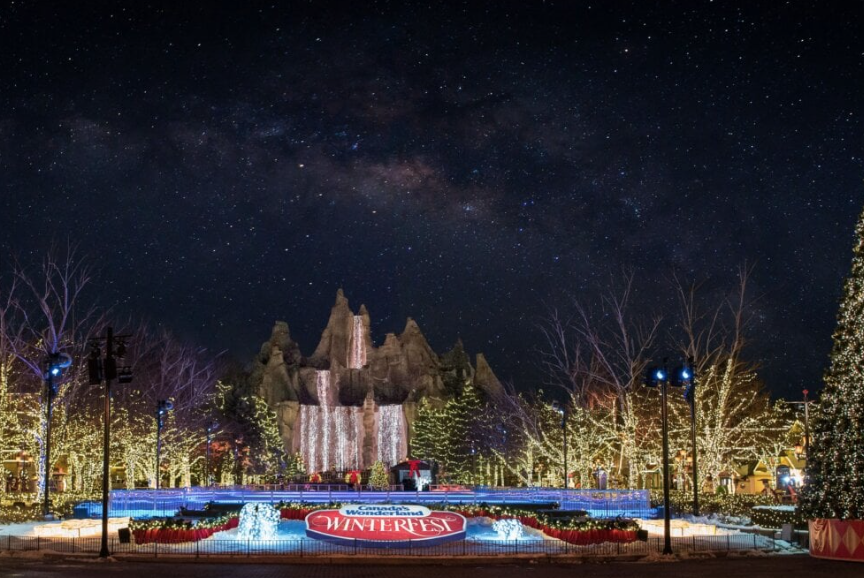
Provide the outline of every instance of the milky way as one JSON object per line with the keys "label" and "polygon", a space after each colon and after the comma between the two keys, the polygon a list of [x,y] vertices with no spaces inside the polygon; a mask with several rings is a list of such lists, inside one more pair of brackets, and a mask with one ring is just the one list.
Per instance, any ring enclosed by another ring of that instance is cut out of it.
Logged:
{"label": "milky way", "polygon": [[706,292],[718,296],[733,288],[739,265],[755,265],[751,287],[756,303],[750,350],[772,392],[789,396],[818,382],[825,365],[842,279],[849,269],[854,221],[862,208],[862,44],[859,3],[690,2],[655,8],[644,2],[357,3],[351,9],[316,3],[239,3],[193,8],[91,1],[64,8],[16,1],[0,13],[0,215],[2,253],[33,260],[54,240],[73,239],[100,267],[90,296],[125,315],[140,316],[248,360],[277,319],[286,319],[305,353],[310,354],[340,285],[356,310],[363,301],[371,312],[375,342],[413,316],[438,352],[461,336],[469,352],[483,351],[500,377],[525,388],[543,385],[535,361],[539,321],[549,306],[565,306],[571,297],[594,302],[610,276],[627,267],[635,272],[639,309],[669,317],[676,312],[669,281],[673,275],[704,283]]}

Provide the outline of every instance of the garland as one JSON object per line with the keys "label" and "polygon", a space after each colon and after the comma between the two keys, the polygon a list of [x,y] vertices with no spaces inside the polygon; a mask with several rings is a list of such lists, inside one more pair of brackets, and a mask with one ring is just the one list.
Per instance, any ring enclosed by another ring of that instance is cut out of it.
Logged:
{"label": "garland", "polygon": [[772,528],[779,529],[785,524],[792,524],[797,528],[807,529],[807,520],[802,515],[801,511],[795,507],[757,506],[752,509],[750,517],[753,523],[763,528]]}
{"label": "garland", "polygon": [[632,542],[639,539],[639,525],[634,520],[622,518],[573,520],[566,522],[551,519],[545,515],[523,510],[519,510],[501,506],[477,505],[479,506],[445,506],[443,509],[459,513],[467,517],[485,517],[493,519],[517,519],[524,525],[538,530],[551,537],[576,545],[585,545],[606,542]]}

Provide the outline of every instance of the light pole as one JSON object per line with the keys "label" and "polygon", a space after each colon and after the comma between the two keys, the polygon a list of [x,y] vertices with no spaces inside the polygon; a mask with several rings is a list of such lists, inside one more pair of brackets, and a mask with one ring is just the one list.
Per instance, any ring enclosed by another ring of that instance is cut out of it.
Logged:
{"label": "light pole", "polygon": [[563,477],[564,485],[564,489],[568,489],[568,473],[567,450],[567,433],[566,429],[567,417],[566,405],[560,405],[556,402],[553,402],[552,406],[554,410],[560,414],[561,418],[561,424],[563,439],[563,462],[564,472]]}
{"label": "light pole", "polygon": [[50,497],[49,497],[52,466],[50,455],[53,411],[53,404],[57,391],[56,380],[62,377],[63,370],[71,365],[71,357],[65,353],[53,352],[46,357],[44,374],[45,386],[46,423],[45,436],[45,455],[43,487],[43,516],[47,519],[52,518]]}
{"label": "light pole", "polygon": [[685,387],[684,393],[684,397],[690,408],[691,420],[690,436],[691,440],[692,464],[693,502],[693,516],[699,516],[699,491],[697,457],[697,446],[696,427],[697,423],[696,408],[696,383],[695,368],[692,358],[688,360],[687,364],[677,370],[676,375],[679,381],[678,385]]}
{"label": "light pole", "polygon": [[[110,555],[108,544],[108,521],[110,478],[110,415],[111,383],[113,379],[118,379],[118,383],[124,384],[132,382],[131,367],[125,366],[118,371],[116,359],[125,357],[126,341],[130,336],[124,335],[115,336],[112,327],[108,327],[104,338],[95,337],[90,339],[91,352],[88,361],[89,383],[93,385],[99,385],[104,379],[105,385],[103,416],[104,427],[103,436],[102,511],[102,521],[101,544],[99,556],[106,557]],[[101,349],[103,342],[105,347],[104,359]]]}
{"label": "light pole", "polygon": [[809,449],[810,446],[809,441],[810,438],[809,433],[809,405],[814,402],[809,399],[809,390],[805,389],[802,390],[803,396],[803,401],[783,401],[781,402],[790,405],[802,405],[804,413],[804,450],[805,462],[808,457],[810,452]]}
{"label": "light pole", "polygon": [[[163,426],[163,416],[169,411],[173,409],[173,402],[170,400],[158,400],[157,405],[156,417],[157,427],[156,455],[155,472],[155,489],[159,490],[160,486],[161,450],[161,430]],[[209,451],[209,438],[208,440],[208,453]]]}
{"label": "light pole", "polygon": [[662,439],[664,514],[664,545],[663,554],[672,554],[670,527],[670,490],[669,467],[668,426],[668,416],[667,389],[670,384],[677,386],[681,385],[680,379],[670,380],[668,371],[666,367],[668,359],[664,359],[664,367],[652,367],[647,370],[645,377],[645,385],[654,388],[659,387],[661,392],[661,405]]}
{"label": "light pole", "polygon": [[218,428],[218,423],[212,420],[208,422],[206,429],[206,439],[205,480],[205,485],[209,487],[212,485],[211,470],[211,441],[213,432]]}
{"label": "light pole", "polygon": [[809,418],[809,406],[810,402],[808,398],[809,391],[805,388],[803,391],[804,419],[805,435],[805,464],[809,461],[810,449]]}
{"label": "light pole", "polygon": [[472,478],[472,483],[475,487],[477,485],[476,476],[477,478],[476,467],[476,454],[474,442],[472,439],[470,451],[472,459],[472,473],[471,480]]}

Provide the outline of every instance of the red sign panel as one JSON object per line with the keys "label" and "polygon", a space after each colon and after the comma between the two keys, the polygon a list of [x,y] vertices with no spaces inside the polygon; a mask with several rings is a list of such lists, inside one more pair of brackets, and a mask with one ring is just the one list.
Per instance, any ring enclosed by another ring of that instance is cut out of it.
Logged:
{"label": "red sign panel", "polygon": [[462,515],[453,512],[431,511],[424,507],[395,505],[363,505],[359,506],[346,506],[338,510],[320,510],[306,515],[307,537],[352,545],[372,547],[406,547],[410,545],[432,545],[454,540],[465,539],[466,521]]}

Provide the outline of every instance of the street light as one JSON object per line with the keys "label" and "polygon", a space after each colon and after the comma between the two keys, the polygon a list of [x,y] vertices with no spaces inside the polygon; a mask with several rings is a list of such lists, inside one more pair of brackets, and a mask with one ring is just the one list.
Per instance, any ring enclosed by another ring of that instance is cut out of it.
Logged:
{"label": "street light", "polygon": [[809,399],[809,391],[806,389],[802,390],[803,396],[803,401],[784,401],[784,403],[791,405],[802,405],[804,412],[804,440],[803,455],[805,462],[809,459],[810,451],[809,416],[809,405],[814,402]]}
{"label": "street light", "polygon": [[210,463],[211,459],[211,441],[213,432],[219,427],[218,423],[212,420],[208,422],[206,429],[206,440],[205,481],[205,486],[212,486],[211,469]]}
{"label": "street light", "polygon": [[566,405],[559,405],[557,401],[553,401],[552,406],[553,410],[554,410],[561,415],[561,425],[563,437],[563,459],[564,473],[563,477],[564,481],[564,488],[568,489],[568,475],[567,452],[567,433],[566,429],[567,417]]}
{"label": "street light", "polygon": [[46,356],[44,377],[45,385],[46,417],[45,454],[43,488],[43,516],[47,519],[52,517],[49,494],[52,469],[50,456],[53,408],[53,402],[57,392],[57,381],[62,377],[63,371],[71,365],[71,357],[64,353],[54,352]]}
{"label": "street light", "polygon": [[697,423],[696,406],[696,379],[695,366],[691,357],[684,366],[677,368],[675,375],[678,382],[673,385],[684,387],[684,398],[690,407],[691,421],[690,435],[691,439],[692,465],[693,501],[693,516],[699,516],[699,491],[697,457],[697,448],[696,427]]}
{"label": "street light", "polygon": [[664,506],[664,545],[663,554],[672,554],[670,527],[670,491],[669,468],[668,425],[667,389],[670,384],[676,387],[680,385],[680,379],[670,379],[666,364],[668,360],[664,358],[664,367],[649,367],[645,376],[645,385],[654,388],[659,387],[661,392],[662,447],[663,459],[663,484]]}
{"label": "street light", "polygon": [[[155,475],[155,489],[159,491],[160,481],[161,453],[161,430],[163,426],[163,416],[169,411],[173,409],[173,401],[169,399],[170,400],[158,400],[157,403],[156,419],[157,425],[156,462]],[[208,441],[208,452],[209,450],[209,439]]]}
{"label": "street light", "polygon": [[[132,382],[132,372],[130,366],[123,366],[118,370],[116,359],[125,357],[126,346],[125,342],[131,335],[114,335],[112,327],[107,327],[105,338],[95,337],[90,339],[91,350],[88,361],[89,384],[94,385],[100,385],[104,379],[105,385],[103,416],[103,464],[102,487],[102,521],[101,544],[99,556],[106,557],[110,555],[108,547],[108,521],[110,478],[110,415],[111,383],[113,379],[117,379],[119,384],[126,384]],[[105,349],[103,358],[101,348],[104,342]]]}

